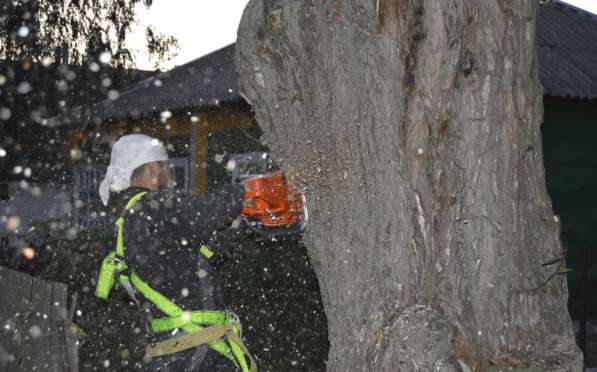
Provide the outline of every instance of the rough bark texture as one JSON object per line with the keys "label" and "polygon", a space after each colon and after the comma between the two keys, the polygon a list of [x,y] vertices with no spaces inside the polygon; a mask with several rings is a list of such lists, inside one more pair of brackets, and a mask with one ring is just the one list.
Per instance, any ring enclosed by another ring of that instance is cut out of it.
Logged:
{"label": "rough bark texture", "polygon": [[295,181],[307,187],[313,217],[306,239],[320,281],[330,334],[329,371],[454,371],[485,370],[493,365],[554,371],[581,370],[581,355],[575,345],[566,306],[567,290],[563,275],[548,279],[558,266],[541,264],[563,256],[557,221],[545,188],[540,132],[542,105],[534,42],[537,1],[525,0],[310,0],[250,0],[240,25],[237,50],[242,92],[254,108],[268,145]]}

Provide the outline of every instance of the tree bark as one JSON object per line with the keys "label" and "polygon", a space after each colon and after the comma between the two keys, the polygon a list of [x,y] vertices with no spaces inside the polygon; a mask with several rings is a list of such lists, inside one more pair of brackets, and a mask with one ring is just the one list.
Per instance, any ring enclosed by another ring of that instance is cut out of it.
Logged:
{"label": "tree bark", "polygon": [[550,276],[561,263],[542,265],[564,256],[559,237],[559,220],[554,214],[545,187],[540,131],[543,93],[538,80],[534,24],[539,1],[521,0],[470,1],[466,0],[250,0],[238,31],[237,56],[243,95],[252,104],[268,145],[295,182],[307,188],[312,219],[305,239],[319,279],[328,321],[330,343],[328,371],[482,371],[493,366],[557,371],[582,370],[582,357],[576,346],[567,307],[567,289],[564,275]]}

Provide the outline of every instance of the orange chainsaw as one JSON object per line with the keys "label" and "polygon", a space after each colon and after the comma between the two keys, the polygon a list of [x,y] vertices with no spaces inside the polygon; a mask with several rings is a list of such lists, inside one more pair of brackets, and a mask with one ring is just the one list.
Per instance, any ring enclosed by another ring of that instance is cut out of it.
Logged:
{"label": "orange chainsaw", "polygon": [[308,222],[308,213],[305,194],[300,191],[290,189],[283,172],[274,169],[266,153],[249,153],[231,156],[227,167],[232,174],[232,182],[241,182],[245,185],[244,204],[241,213],[245,227],[260,235],[273,238],[300,234],[306,229]]}

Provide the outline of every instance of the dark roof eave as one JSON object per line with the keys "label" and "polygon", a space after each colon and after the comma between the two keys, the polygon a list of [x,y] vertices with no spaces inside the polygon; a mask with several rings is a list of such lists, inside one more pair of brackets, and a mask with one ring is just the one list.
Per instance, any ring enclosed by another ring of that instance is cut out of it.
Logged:
{"label": "dark roof eave", "polygon": [[597,18],[590,13],[561,2],[554,2],[541,7],[537,21],[537,47],[541,82],[544,88],[545,95],[573,99],[595,99],[597,95],[597,38]]}
{"label": "dark roof eave", "polygon": [[569,95],[571,94],[565,95],[559,95],[555,94],[545,93],[543,98],[553,98],[570,100],[581,101],[586,101],[590,102],[591,101],[597,101],[597,96],[585,96]]}
{"label": "dark roof eave", "polygon": [[146,117],[153,116],[157,112],[180,110],[185,108],[202,109],[209,107],[215,107],[224,102],[233,102],[242,99],[237,90],[238,74],[234,62],[234,43],[214,52],[168,71],[161,73],[137,83],[120,93],[119,97],[113,100],[107,99],[88,105],[75,108],[72,115],[52,118],[53,123],[77,121],[78,125],[85,125],[91,122],[114,120],[122,120],[133,117]]}
{"label": "dark roof eave", "polygon": [[121,113],[113,115],[107,115],[95,112],[87,113],[74,113],[70,115],[64,115],[60,117],[51,118],[50,126],[60,125],[66,128],[75,128],[86,127],[90,125],[99,125],[107,123],[114,123],[129,120],[154,119],[159,119],[161,113],[168,111],[175,113],[185,111],[195,112],[210,111],[216,110],[220,108],[228,107],[232,105],[239,105],[245,107],[247,104],[241,96],[236,97],[219,102],[205,102],[200,104],[184,105],[173,107],[156,107],[151,110],[140,112],[130,111],[125,113]]}

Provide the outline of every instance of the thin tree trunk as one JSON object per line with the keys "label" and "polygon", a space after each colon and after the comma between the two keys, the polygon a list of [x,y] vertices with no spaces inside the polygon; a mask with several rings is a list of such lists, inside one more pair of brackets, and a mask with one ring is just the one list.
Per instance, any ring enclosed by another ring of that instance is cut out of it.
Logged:
{"label": "thin tree trunk", "polygon": [[328,371],[433,371],[484,370],[493,365],[554,371],[581,370],[582,360],[574,341],[568,310],[565,278],[558,275],[546,282],[558,265],[541,265],[562,256],[558,219],[554,216],[545,186],[540,135],[542,92],[538,80],[535,47],[535,17],[539,1],[521,0],[319,0],[250,0],[239,29],[237,60],[241,76],[241,91],[252,104],[268,145],[296,182],[307,187],[313,219],[305,238],[321,284],[331,340]]}

